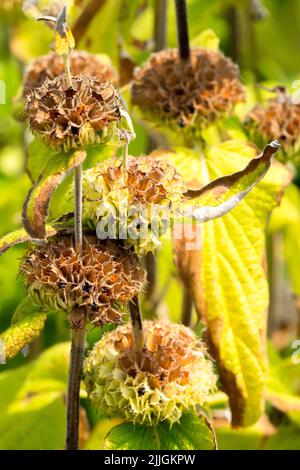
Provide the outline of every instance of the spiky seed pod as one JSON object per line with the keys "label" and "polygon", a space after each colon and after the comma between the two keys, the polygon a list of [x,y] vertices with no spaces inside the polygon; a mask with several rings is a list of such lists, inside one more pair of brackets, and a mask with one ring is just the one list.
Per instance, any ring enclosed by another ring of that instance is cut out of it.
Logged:
{"label": "spiky seed pod", "polygon": [[239,79],[239,68],[219,51],[197,48],[193,48],[191,52],[191,58],[190,63],[181,63],[178,54],[178,50],[165,50],[152,55],[148,61],[140,68],[136,69],[132,88],[132,103],[138,105],[146,118],[155,122],[175,128],[179,128],[196,131],[205,127],[212,123],[220,116],[231,111],[235,104],[244,100],[244,89]]}
{"label": "spiky seed pod", "polygon": [[185,186],[182,178],[175,168],[168,163],[165,158],[139,157],[128,157],[127,166],[125,170],[120,159],[111,159],[84,172],[83,179],[83,223],[94,229],[97,227],[99,237],[109,236],[124,239],[130,245],[134,245],[135,249],[139,254],[151,251],[159,244],[159,240],[169,227],[176,208],[180,203]]}
{"label": "spiky seed pod", "polygon": [[66,151],[91,145],[98,145],[111,139],[117,131],[115,126],[121,119],[121,106],[116,90],[110,82],[101,82],[93,77],[81,76],[72,78],[72,87],[68,86],[65,75],[61,75],[53,80],[47,79],[41,87],[32,91],[26,98],[25,114],[28,118],[32,132],[42,138],[47,145],[58,150]]}
{"label": "spiky seed pod", "polygon": [[21,264],[20,271],[24,278],[29,293],[34,303],[50,309],[63,310],[69,313],[77,309],[84,311],[88,319],[96,325],[103,325],[107,323],[118,323],[121,319],[122,306],[140,292],[145,281],[145,273],[136,256],[112,242],[102,243],[94,236],[85,237],[85,245],[82,252],[77,252],[74,248],[71,236],[60,236],[52,239],[44,246],[33,246],[26,255]]}
{"label": "spiky seed pod", "polygon": [[[82,51],[73,51],[70,55],[70,68],[72,76],[77,76],[82,75],[95,77],[101,82],[106,81],[110,81],[112,84],[117,85],[118,79],[116,71],[108,60],[102,57]],[[39,87],[44,83],[47,78],[51,80],[65,73],[65,65],[62,57],[55,53],[51,53],[38,58],[29,64],[25,72],[23,83],[23,95],[25,96],[34,89]]]}
{"label": "spiky seed pod", "polygon": [[84,369],[85,382],[88,395],[93,405],[102,413],[108,416],[116,416],[121,417],[128,421],[149,425],[153,425],[166,420],[171,424],[179,420],[183,412],[188,409],[196,410],[197,405],[204,406],[210,392],[214,390],[216,380],[213,370],[212,363],[206,354],[205,346],[196,338],[193,332],[184,326],[157,320],[145,322],[145,346],[141,353],[135,353],[130,325],[124,325],[105,335],[96,345],[85,362]]}
{"label": "spiky seed pod", "polygon": [[245,123],[250,132],[251,139],[258,145],[263,145],[275,139],[279,140],[281,144],[281,149],[277,157],[285,162],[289,160],[299,163],[300,159],[300,104],[293,104],[291,97],[282,93],[279,96],[273,99],[269,100],[267,106],[257,105],[249,113]]}

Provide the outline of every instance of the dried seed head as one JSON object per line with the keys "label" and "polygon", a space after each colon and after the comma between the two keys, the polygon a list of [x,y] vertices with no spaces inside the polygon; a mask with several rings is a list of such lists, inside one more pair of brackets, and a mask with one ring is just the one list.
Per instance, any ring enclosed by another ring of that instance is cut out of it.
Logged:
{"label": "dried seed head", "polygon": [[69,313],[77,309],[84,311],[91,322],[97,325],[102,325],[108,323],[118,323],[121,319],[121,307],[140,292],[145,281],[145,273],[136,256],[112,242],[101,243],[95,236],[86,237],[84,250],[80,253],[76,252],[73,246],[72,237],[68,236],[61,236],[53,239],[44,246],[34,247],[29,250],[21,265],[20,270],[24,277],[28,291],[35,303],[51,309],[63,310]]}
{"label": "dried seed head", "polygon": [[250,112],[246,120],[246,127],[249,129],[252,140],[259,145],[263,145],[275,139],[280,141],[281,145],[281,150],[278,156],[282,161],[291,160],[298,164],[300,160],[300,104],[294,104],[289,96],[281,93],[279,96],[269,101],[266,107],[259,105],[255,106]]}
{"label": "dried seed head", "polygon": [[190,129],[196,130],[205,127],[216,120],[220,115],[230,112],[235,104],[244,100],[244,90],[239,78],[239,71],[237,66],[220,52],[206,49],[195,48],[191,50],[191,63],[180,63],[177,50],[166,50],[152,55],[146,64],[135,71],[132,89],[132,103],[138,105],[147,119],[177,128]]}
{"label": "dried seed head", "polygon": [[[119,238],[126,239],[129,245],[133,245],[138,253],[152,251],[159,243],[159,239],[168,228],[171,221],[170,216],[181,201],[184,188],[184,183],[182,178],[174,167],[169,164],[165,159],[142,156],[143,157],[128,157],[127,170],[123,168],[121,160],[117,159],[111,159],[85,172],[83,178],[83,222],[93,229],[97,227],[97,233],[100,238],[110,235]],[[119,236],[125,232],[125,236]]]}
{"label": "dried seed head", "polygon": [[130,325],[125,325],[106,335],[98,342],[85,362],[84,371],[87,392],[92,402],[100,411],[108,416],[118,416],[135,423],[150,425],[167,420],[172,424],[180,419],[182,412],[188,409],[195,409],[197,405],[203,405],[207,400],[209,393],[214,389],[216,381],[211,362],[207,356],[204,345],[197,339],[192,331],[181,325],[158,321],[145,321],[145,346],[142,352],[135,353]]}
{"label": "dried seed head", "polygon": [[[88,53],[84,51],[73,51],[70,55],[70,68],[72,76],[77,76],[82,75],[95,77],[99,82],[109,81],[115,85],[117,85],[118,80],[116,71],[112,66],[108,59],[104,59],[103,57]],[[23,85],[23,94],[25,96],[34,89],[39,87],[44,83],[47,78],[51,80],[65,73],[65,65],[62,57],[55,53],[50,53],[50,54],[40,57],[33,61],[27,68],[24,76]]]}
{"label": "dried seed head", "polygon": [[25,114],[28,118],[33,133],[43,138],[47,145],[56,149],[65,151],[90,145],[98,145],[111,139],[114,135],[118,135],[117,125],[121,120],[121,112],[120,101],[113,85],[108,82],[101,82],[93,77],[81,76],[72,78],[72,87],[68,86],[65,75],[61,75],[53,80],[47,79],[41,87],[32,91],[26,98]]}

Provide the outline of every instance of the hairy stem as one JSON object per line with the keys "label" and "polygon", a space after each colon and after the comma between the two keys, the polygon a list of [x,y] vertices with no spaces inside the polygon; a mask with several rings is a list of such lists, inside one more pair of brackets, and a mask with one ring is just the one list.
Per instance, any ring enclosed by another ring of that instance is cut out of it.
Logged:
{"label": "hairy stem", "polygon": [[166,27],[167,5],[167,0],[155,0],[154,7],[155,14],[154,29],[153,37],[154,41],[154,51],[156,52],[161,50],[166,47]]}
{"label": "hairy stem", "polygon": [[142,350],[145,343],[143,324],[142,319],[139,302],[138,296],[135,296],[131,302],[129,304],[131,323],[135,348],[136,352],[140,352]]}
{"label": "hairy stem", "polygon": [[187,7],[186,0],[175,0],[177,27],[178,44],[180,59],[184,62],[188,62],[190,59],[189,33],[188,30]]}
{"label": "hairy stem", "polygon": [[[79,439],[79,421],[80,399],[80,387],[84,350],[86,334],[86,322],[85,315],[82,313],[80,326],[75,326],[73,320],[72,329],[72,344],[71,348],[68,387],[67,398],[67,423],[66,446],[66,450],[77,450]],[[82,249],[83,244],[82,225],[82,164],[74,169],[74,189],[75,205],[74,209],[75,227],[75,248],[79,253]],[[72,324],[72,316],[71,321]]]}
{"label": "hairy stem", "polygon": [[78,450],[79,444],[79,421],[80,399],[80,386],[84,354],[85,340],[86,336],[85,321],[80,328],[72,330],[72,342],[70,360],[67,400],[67,416],[66,449],[69,450]]}
{"label": "hairy stem", "polygon": [[191,325],[192,315],[192,311],[193,303],[191,294],[188,289],[184,288],[182,304],[182,324],[186,326],[190,326]]}
{"label": "hairy stem", "polygon": [[81,251],[82,249],[83,238],[82,231],[82,165],[78,165],[74,171],[74,190],[75,208],[74,212],[75,224],[75,247],[77,251]]}

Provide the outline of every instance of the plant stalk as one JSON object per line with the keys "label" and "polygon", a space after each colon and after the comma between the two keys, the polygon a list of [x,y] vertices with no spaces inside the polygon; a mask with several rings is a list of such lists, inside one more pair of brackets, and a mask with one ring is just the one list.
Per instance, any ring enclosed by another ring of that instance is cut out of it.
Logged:
{"label": "plant stalk", "polygon": [[129,304],[131,323],[132,330],[135,350],[137,353],[142,351],[145,343],[143,324],[142,319],[139,302],[138,296],[135,296]]}
{"label": "plant stalk", "polygon": [[81,251],[83,243],[82,224],[82,165],[78,165],[74,171],[74,190],[75,208],[74,212],[75,224],[75,247],[77,251]]}
{"label": "plant stalk", "polygon": [[84,321],[80,328],[72,329],[72,339],[69,374],[67,400],[67,421],[66,444],[66,450],[78,450],[79,446],[79,422],[80,400],[80,386],[83,362],[84,355],[85,341],[86,336],[85,321]]}
{"label": "plant stalk", "polygon": [[[84,314],[81,314],[80,325],[76,325],[72,324],[72,317],[71,315],[72,333],[72,341],[70,357],[69,377],[68,381],[67,404],[67,419],[66,450],[78,450],[79,442],[79,422],[80,400],[80,386],[84,353],[86,334],[86,319]],[[74,171],[74,191],[75,205],[74,209],[75,227],[75,248],[77,252],[81,252],[83,245],[82,220],[82,165],[78,165]]]}
{"label": "plant stalk", "polygon": [[179,55],[182,62],[190,62],[190,56],[189,35],[188,28],[187,7],[186,0],[175,0],[176,13],[177,25],[177,31],[178,41]]}
{"label": "plant stalk", "polygon": [[167,0],[155,0],[154,5],[155,18],[154,25],[153,40],[154,38],[154,51],[157,52],[166,48],[166,28],[167,6]]}

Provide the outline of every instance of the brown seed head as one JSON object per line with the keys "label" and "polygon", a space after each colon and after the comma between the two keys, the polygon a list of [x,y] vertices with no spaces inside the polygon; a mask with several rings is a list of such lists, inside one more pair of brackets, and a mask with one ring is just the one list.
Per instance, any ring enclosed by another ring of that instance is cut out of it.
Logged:
{"label": "brown seed head", "polygon": [[244,100],[244,90],[239,78],[239,71],[237,66],[229,59],[224,56],[221,52],[207,49],[196,48],[191,50],[191,63],[181,63],[178,57],[178,50],[165,50],[152,55],[146,64],[135,71],[132,89],[132,98],[133,104],[138,105],[147,118],[177,127],[186,128],[194,127],[200,129],[215,121],[220,115],[230,112],[235,104]]}
{"label": "brown seed head", "polygon": [[90,145],[98,145],[110,139],[115,131],[114,125],[121,119],[120,101],[113,85],[108,82],[101,82],[94,77],[80,76],[72,78],[72,87],[68,86],[65,75],[61,75],[53,80],[46,79],[43,85],[27,95],[25,113],[28,118],[33,133],[43,138],[47,145],[56,149],[65,151]]}
{"label": "brown seed head", "polygon": [[120,306],[130,300],[140,292],[145,281],[145,273],[136,256],[112,242],[105,244],[99,242],[96,237],[86,237],[84,250],[80,253],[76,252],[73,246],[72,236],[61,236],[55,238],[43,246],[31,248],[23,260],[20,270],[24,277],[28,291],[34,302],[47,308],[71,312],[77,309],[84,310],[90,321],[97,325],[102,325],[108,323],[118,323],[121,319]]}
{"label": "brown seed head", "polygon": [[278,140],[281,144],[281,151],[279,155],[283,161],[290,159],[299,161],[300,143],[300,104],[294,104],[288,95],[280,94],[279,96],[269,101],[266,107],[259,105],[255,106],[250,112],[246,120],[246,125],[250,131],[252,139],[259,145],[263,145],[273,140]]}
{"label": "brown seed head", "polygon": [[[34,89],[39,87],[44,83],[47,78],[51,80],[65,73],[65,65],[62,57],[55,53],[51,53],[40,57],[33,61],[27,68],[24,76],[23,85],[23,95],[25,96]],[[115,85],[117,85],[118,78],[115,70],[110,63],[99,56],[82,51],[73,51],[70,55],[70,68],[72,76],[77,76],[82,75],[94,77],[101,82],[105,81],[109,81]]]}

